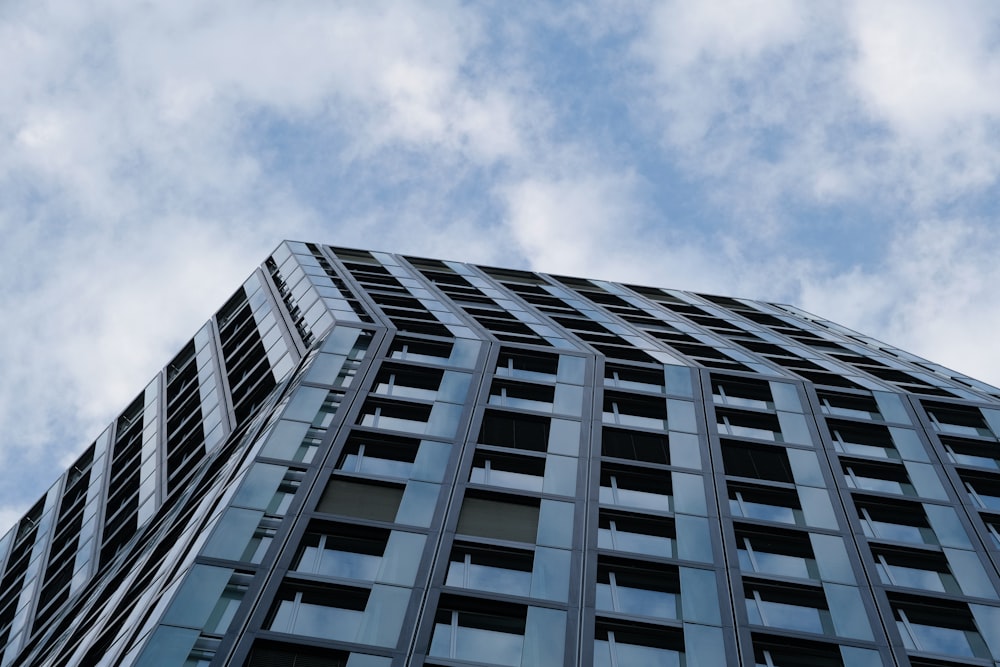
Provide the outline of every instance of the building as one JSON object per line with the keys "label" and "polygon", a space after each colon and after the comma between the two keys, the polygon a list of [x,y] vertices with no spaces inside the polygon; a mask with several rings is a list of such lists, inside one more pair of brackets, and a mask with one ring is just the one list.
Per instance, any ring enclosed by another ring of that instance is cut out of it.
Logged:
{"label": "building", "polygon": [[286,241],[245,282],[0,542],[0,666],[131,665],[154,666],[381,667],[466,665],[644,667],[792,666],[917,667],[1000,664],[1000,390],[789,306]]}

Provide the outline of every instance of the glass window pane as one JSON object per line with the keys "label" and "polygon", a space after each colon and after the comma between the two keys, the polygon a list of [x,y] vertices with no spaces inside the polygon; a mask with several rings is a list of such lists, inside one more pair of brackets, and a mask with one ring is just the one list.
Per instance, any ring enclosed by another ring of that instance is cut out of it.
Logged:
{"label": "glass window pane", "polygon": [[671,432],[669,440],[670,464],[675,466],[699,469],[701,468],[701,451],[697,435],[685,433]]}
{"label": "glass window pane", "polygon": [[522,656],[520,667],[550,667],[563,664],[566,629],[566,612],[559,610],[535,607],[528,607]]}
{"label": "glass window pane", "polygon": [[573,547],[574,509],[573,503],[545,499],[541,501],[539,510],[538,529],[536,541],[540,545],[567,548]]}
{"label": "glass window pane", "polygon": [[697,428],[694,406],[693,402],[671,399],[667,400],[668,421],[670,431],[690,433],[697,433]]}
{"label": "glass window pane", "polygon": [[599,500],[603,504],[649,509],[664,512],[670,512],[672,508],[671,490],[662,475],[652,475],[640,472],[607,466],[602,468]]}
{"label": "glass window pane", "polygon": [[530,595],[532,575],[532,557],[529,552],[525,552],[469,547],[459,545],[453,549],[446,577],[445,585],[524,596]]}
{"label": "glass window pane", "polygon": [[431,441],[421,441],[416,456],[411,473],[412,479],[434,482],[440,482],[443,478],[451,451],[451,446],[446,443]]}
{"label": "glass window pane", "polygon": [[642,517],[631,515],[601,512],[598,531],[598,548],[666,557],[676,557],[676,545],[673,532],[673,524],[667,520]]}
{"label": "glass window pane", "polygon": [[858,588],[854,586],[826,583],[823,588],[836,633],[840,636],[871,641],[873,637],[863,602]]}
{"label": "glass window pane", "polygon": [[571,566],[571,552],[567,550],[545,547],[536,547],[532,573],[530,595],[534,597],[565,602],[568,598]]}
{"label": "glass window pane", "polygon": [[[344,534],[332,526],[329,533],[307,533],[304,537],[293,568],[297,571],[326,576],[373,581],[380,567],[387,536],[387,531],[374,531],[368,535],[355,531]],[[344,525],[343,529],[351,530]]]}
{"label": "glass window pane", "polygon": [[281,493],[277,493],[288,470],[287,467],[260,463],[255,463],[247,473],[242,485],[234,497],[232,502],[234,505],[256,509],[260,509],[275,513],[271,508],[277,496],[283,495]]}
{"label": "glass window pane", "polygon": [[135,664],[139,667],[158,667],[166,663],[172,664],[181,664],[187,658],[199,636],[198,630],[185,629],[168,626],[160,626],[153,633],[143,652]]}
{"label": "glass window pane", "polygon": [[164,618],[164,623],[200,629],[203,628],[233,575],[233,569],[201,565],[195,565],[191,569],[174,598]]}
{"label": "glass window pane", "polygon": [[437,484],[411,480],[406,487],[399,505],[399,510],[396,517],[397,523],[426,527],[430,525],[434,519],[434,513],[440,492],[441,486]]}
{"label": "glass window pane", "polygon": [[350,641],[354,640],[361,625],[368,596],[368,591],[356,589],[334,588],[305,588],[300,590],[288,589],[282,591],[268,625],[269,629],[276,631],[315,637]]}
{"label": "glass window pane", "polygon": [[261,455],[272,458],[307,462],[311,462],[316,450],[315,446],[310,447],[308,443],[304,442],[308,430],[311,426],[306,422],[283,420],[278,421],[261,451]]}
{"label": "glass window pane", "polygon": [[219,521],[215,531],[202,551],[203,555],[222,559],[242,561],[259,562],[255,557],[258,553],[259,541],[263,537],[256,534],[264,516],[264,512],[237,508],[228,508]]}
{"label": "glass window pane", "polygon": [[680,597],[676,571],[666,571],[652,570],[627,564],[603,561],[598,564],[598,580],[596,586],[596,607],[602,610],[668,619],[678,619],[680,615]]}
{"label": "glass window pane", "polygon": [[407,586],[413,586],[419,567],[426,540],[425,535],[395,530],[391,532],[383,554],[379,571],[376,577],[377,581]]}
{"label": "glass window pane", "polygon": [[521,664],[525,625],[524,617],[509,616],[462,610],[452,610],[444,606],[437,612],[429,653],[435,656],[516,667]]}
{"label": "glass window pane", "polygon": [[403,492],[402,488],[395,486],[381,485],[353,482],[342,479],[332,479],[317,507],[318,511],[336,514],[341,514],[363,518],[390,522],[394,520]]}
{"label": "glass window pane", "polygon": [[578,456],[579,452],[580,430],[580,422],[563,419],[551,419],[551,425],[548,440],[548,452],[569,456]]}
{"label": "glass window pane", "polygon": [[361,625],[357,633],[355,641],[362,643],[386,647],[395,647],[398,642],[403,620],[407,610],[411,592],[410,589],[397,586],[389,586],[376,584],[372,588],[366,604]]}
{"label": "glass window pane", "polygon": [[456,530],[457,533],[497,539],[534,543],[540,517],[538,507],[475,497],[466,497],[463,503]]}
{"label": "glass window pane", "polygon": [[545,465],[545,475],[543,487],[544,492],[558,495],[575,496],[577,479],[578,459],[574,458],[548,454]]}

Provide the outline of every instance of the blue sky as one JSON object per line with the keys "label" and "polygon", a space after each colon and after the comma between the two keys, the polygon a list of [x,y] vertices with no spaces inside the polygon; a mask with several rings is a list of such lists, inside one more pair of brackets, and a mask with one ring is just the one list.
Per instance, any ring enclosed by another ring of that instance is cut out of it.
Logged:
{"label": "blue sky", "polygon": [[1000,5],[994,2],[782,1],[645,2],[637,0],[543,3],[475,2],[158,2],[13,0],[0,9],[0,308],[0,462],[8,473],[0,487],[0,530],[17,519],[283,237],[790,302],[982,380],[1000,384],[1000,261]]}

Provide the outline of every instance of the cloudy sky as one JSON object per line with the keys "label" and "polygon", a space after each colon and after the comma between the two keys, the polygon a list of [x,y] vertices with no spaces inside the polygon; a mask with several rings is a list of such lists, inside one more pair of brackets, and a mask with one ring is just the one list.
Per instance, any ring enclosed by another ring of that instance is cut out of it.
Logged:
{"label": "cloudy sky", "polygon": [[619,0],[541,3],[481,2],[256,2],[7,0],[0,9],[0,465],[0,531],[15,521],[283,237],[791,302],[985,381],[1000,385],[1000,223],[1000,3],[990,2],[714,0],[710,3]]}

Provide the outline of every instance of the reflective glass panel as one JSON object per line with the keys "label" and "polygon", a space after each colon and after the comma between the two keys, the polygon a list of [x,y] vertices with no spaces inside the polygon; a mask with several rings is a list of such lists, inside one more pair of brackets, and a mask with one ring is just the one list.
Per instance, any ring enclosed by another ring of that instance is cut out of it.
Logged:
{"label": "reflective glass panel", "polygon": [[520,619],[463,611],[440,610],[437,615],[429,651],[430,655],[492,664],[516,666],[520,665],[524,636],[524,621]]}
{"label": "reflective glass panel", "polygon": [[665,557],[676,557],[676,545],[672,527],[665,522],[612,514],[602,512],[599,520],[598,537],[598,548],[607,549]]}
{"label": "reflective glass panel", "polygon": [[748,614],[751,623],[821,634],[835,634],[829,610],[814,605],[817,601],[798,599],[794,596],[784,592],[776,594],[767,590],[748,591],[746,602]]}
{"label": "reflective glass panel", "polygon": [[786,493],[749,489],[731,489],[729,496],[730,511],[735,516],[799,525],[804,525],[804,518],[801,510],[798,506],[797,499]]}
{"label": "reflective glass panel", "polygon": [[672,502],[669,475],[653,475],[611,468],[602,470],[599,498],[601,503],[669,512],[672,508]]}
{"label": "reflective glass panel", "polygon": [[353,439],[347,443],[338,468],[351,472],[406,479],[410,476],[420,441],[402,439],[385,439],[379,440],[365,440]]}
{"label": "reflective glass panel", "polygon": [[543,489],[545,462],[543,458],[505,456],[497,454],[483,452],[476,455],[470,477],[470,482],[507,488],[539,491]]}
{"label": "reflective glass panel", "polygon": [[453,551],[445,582],[445,585],[525,596],[530,595],[532,561],[532,555],[527,552],[462,548],[457,548]]}
{"label": "reflective glass panel", "polygon": [[269,629],[276,631],[315,637],[350,641],[354,640],[364,616],[364,609],[368,595],[367,591],[351,589],[328,589],[310,588],[301,590],[287,590],[282,593],[268,625]]}
{"label": "reflective glass panel", "polygon": [[330,535],[323,533],[306,533],[293,569],[297,571],[327,576],[373,581],[376,577],[385,547],[387,533],[383,531],[375,531],[372,536],[352,535]]}
{"label": "reflective glass panel", "polygon": [[655,636],[651,634],[620,629],[603,631],[599,628],[597,637],[594,644],[594,667],[681,667],[685,664],[683,651],[668,644],[677,642],[665,641],[663,636]]}
{"label": "reflective glass panel", "polygon": [[939,592],[962,594],[960,586],[950,571],[947,560],[939,554],[918,552],[914,553],[902,550],[881,550],[874,554],[877,570],[882,581],[886,584]]}
{"label": "reflective glass panel", "polygon": [[905,645],[909,649],[972,658],[978,657],[983,658],[989,657],[989,652],[982,638],[971,624],[961,628],[961,618],[957,624],[954,619],[938,612],[938,617],[929,617],[925,614],[911,610],[897,608],[895,611],[897,627]]}
{"label": "reflective glass panel", "polygon": [[680,598],[675,573],[660,572],[632,567],[600,564],[596,592],[596,609],[638,615],[672,619],[680,618]]}
{"label": "reflective glass panel", "polygon": [[745,534],[737,537],[738,554],[741,570],[749,572],[757,572],[782,576],[804,578],[818,580],[820,576],[816,561],[812,556],[808,540],[801,541],[785,540],[762,534]]}

